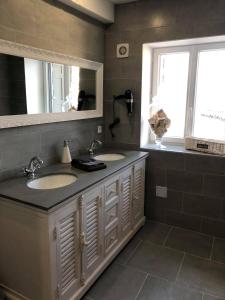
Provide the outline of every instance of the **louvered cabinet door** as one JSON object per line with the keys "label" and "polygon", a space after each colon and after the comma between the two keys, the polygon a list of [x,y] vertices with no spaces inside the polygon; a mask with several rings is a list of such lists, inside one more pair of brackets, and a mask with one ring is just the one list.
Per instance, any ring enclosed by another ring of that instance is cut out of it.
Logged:
{"label": "louvered cabinet door", "polygon": [[122,237],[126,235],[131,229],[132,224],[132,168],[130,168],[121,174],[121,187],[120,208],[120,219],[121,233]]}
{"label": "louvered cabinet door", "polygon": [[111,178],[112,179],[107,180],[104,186],[104,196],[105,194],[104,201],[104,255],[107,256],[111,253],[118,244],[120,240],[120,187],[121,189],[120,177],[121,176],[117,175]]}
{"label": "louvered cabinet door", "polygon": [[145,175],[145,161],[140,161],[133,166],[133,181],[132,200],[133,220],[133,225],[135,226],[138,222],[144,215],[144,195]]}
{"label": "louvered cabinet door", "polygon": [[81,265],[80,242],[80,215],[78,198],[69,205],[58,213],[56,217],[56,228],[55,236],[56,234],[57,256],[56,260],[57,262],[57,294],[56,298],[64,300],[69,299],[75,292],[80,286],[81,276]]}
{"label": "louvered cabinet door", "polygon": [[82,195],[83,205],[83,239],[84,237],[83,246],[83,253],[82,278],[83,282],[93,273],[102,261],[103,257],[103,249],[102,245],[103,239],[103,226],[102,203],[102,196],[103,192],[102,185]]}

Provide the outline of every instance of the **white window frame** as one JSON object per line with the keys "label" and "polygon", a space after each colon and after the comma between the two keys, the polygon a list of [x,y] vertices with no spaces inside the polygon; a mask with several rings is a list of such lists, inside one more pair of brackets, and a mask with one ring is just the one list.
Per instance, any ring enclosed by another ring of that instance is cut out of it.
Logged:
{"label": "white window frame", "polygon": [[149,107],[152,102],[153,97],[156,96],[158,72],[158,59],[161,54],[177,52],[190,52],[189,61],[188,81],[187,92],[186,112],[185,121],[184,138],[180,138],[165,137],[163,141],[167,144],[180,145],[184,145],[184,139],[187,136],[192,136],[194,128],[194,123],[196,95],[196,81],[198,69],[198,57],[200,51],[216,49],[225,49],[225,36],[201,38],[186,40],[179,40],[175,41],[145,44],[143,46],[142,73],[142,97],[141,130],[141,137],[140,144],[143,148],[145,145],[154,143],[154,137],[149,127],[148,121],[149,115]]}

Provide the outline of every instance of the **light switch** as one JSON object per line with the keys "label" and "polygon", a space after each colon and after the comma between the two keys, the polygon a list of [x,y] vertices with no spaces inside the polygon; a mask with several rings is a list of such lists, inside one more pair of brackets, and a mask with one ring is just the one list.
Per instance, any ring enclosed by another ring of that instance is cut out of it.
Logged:
{"label": "light switch", "polygon": [[97,133],[100,134],[102,133],[102,126],[100,125],[98,126],[97,127]]}

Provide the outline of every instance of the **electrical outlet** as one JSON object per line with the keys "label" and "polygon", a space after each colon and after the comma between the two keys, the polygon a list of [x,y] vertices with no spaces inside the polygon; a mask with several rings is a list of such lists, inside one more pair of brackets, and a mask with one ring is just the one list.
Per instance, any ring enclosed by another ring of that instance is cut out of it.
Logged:
{"label": "electrical outlet", "polygon": [[97,127],[97,133],[100,134],[102,133],[102,126],[100,125],[98,126]]}
{"label": "electrical outlet", "polygon": [[157,186],[156,187],[156,196],[162,198],[167,198],[167,187]]}

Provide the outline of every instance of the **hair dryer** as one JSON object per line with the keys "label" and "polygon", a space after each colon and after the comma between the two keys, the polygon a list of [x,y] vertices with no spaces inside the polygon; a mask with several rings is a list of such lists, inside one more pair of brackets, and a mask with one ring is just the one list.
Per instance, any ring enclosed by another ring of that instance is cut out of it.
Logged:
{"label": "hair dryer", "polygon": [[126,103],[127,107],[128,115],[131,115],[133,112],[133,102],[134,102],[133,98],[133,94],[131,90],[125,90],[125,93],[123,95],[115,96],[114,95],[114,100],[122,100],[124,99]]}
{"label": "hair dryer", "polygon": [[113,122],[109,125],[109,129],[111,133],[113,139],[115,136],[115,135],[113,131],[114,127],[120,123],[120,118],[116,117],[115,112],[115,102],[121,100],[125,100],[126,105],[127,107],[128,115],[130,116],[133,112],[133,104],[134,100],[133,99],[133,95],[131,90],[125,90],[125,92],[123,95],[113,96]]}

